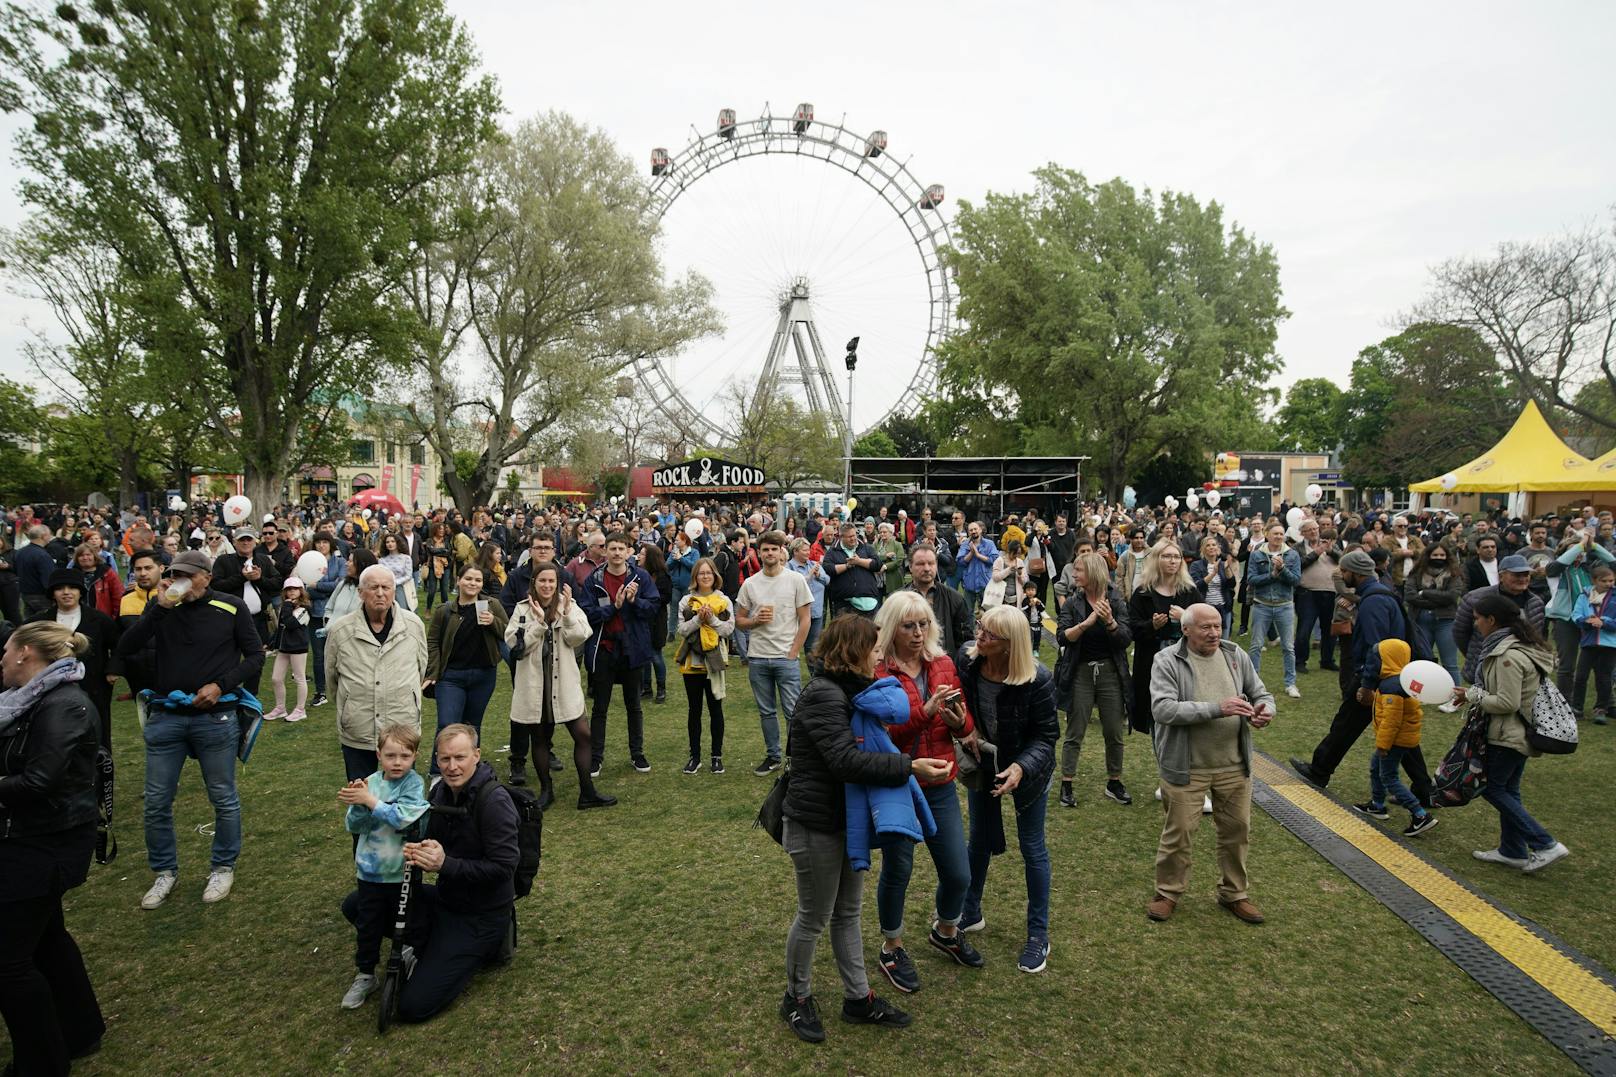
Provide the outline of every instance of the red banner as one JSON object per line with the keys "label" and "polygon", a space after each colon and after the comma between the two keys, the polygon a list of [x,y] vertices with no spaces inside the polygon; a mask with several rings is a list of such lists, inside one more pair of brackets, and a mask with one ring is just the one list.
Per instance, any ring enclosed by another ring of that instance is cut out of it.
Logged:
{"label": "red banner", "polygon": [[423,466],[418,464],[411,466],[410,499],[411,506],[415,504],[417,500],[417,489],[420,482]]}
{"label": "red banner", "polygon": [[383,493],[391,492],[390,488],[394,473],[394,465],[390,464],[385,464],[382,469],[380,488]]}

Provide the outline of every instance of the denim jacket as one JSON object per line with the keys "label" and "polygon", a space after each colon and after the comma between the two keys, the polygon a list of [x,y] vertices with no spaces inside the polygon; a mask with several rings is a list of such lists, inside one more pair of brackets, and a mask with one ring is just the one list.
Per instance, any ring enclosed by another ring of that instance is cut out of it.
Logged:
{"label": "denim jacket", "polygon": [[1301,578],[1300,558],[1294,549],[1285,546],[1283,553],[1283,567],[1277,574],[1274,570],[1267,547],[1265,543],[1252,551],[1248,559],[1247,590],[1255,602],[1266,605],[1289,605],[1292,601],[1293,593]]}

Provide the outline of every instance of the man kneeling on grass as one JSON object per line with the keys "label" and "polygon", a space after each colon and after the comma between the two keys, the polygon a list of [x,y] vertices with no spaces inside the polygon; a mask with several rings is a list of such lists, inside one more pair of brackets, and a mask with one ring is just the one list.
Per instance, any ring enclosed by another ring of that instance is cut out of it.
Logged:
{"label": "man kneeling on grass", "polygon": [[1210,793],[1216,830],[1220,873],[1218,902],[1246,924],[1262,924],[1263,916],[1248,899],[1246,865],[1249,842],[1251,787],[1251,728],[1264,728],[1274,716],[1274,699],[1256,673],[1247,653],[1222,638],[1222,617],[1214,607],[1199,602],[1182,613],[1183,640],[1155,655],[1150,684],[1151,705],[1155,723],[1153,739],[1161,780],[1165,817],[1157,854],[1155,895],[1146,908],[1150,920],[1165,921],[1172,915],[1186,887],[1191,860],[1190,846],[1201,819],[1203,798]]}
{"label": "man kneeling on grass", "polygon": [[[510,796],[498,783],[491,765],[481,761],[476,729],[459,723],[444,727],[437,735],[436,754],[442,780],[430,793],[426,840],[403,844],[404,862],[437,874],[437,882],[412,889],[411,935],[423,941],[405,952],[405,981],[399,1000],[399,1019],[414,1022],[426,1021],[453,1002],[482,967],[509,961],[514,947],[514,877],[518,859],[518,814]],[[344,916],[357,925],[361,914],[358,892],[343,902]]]}

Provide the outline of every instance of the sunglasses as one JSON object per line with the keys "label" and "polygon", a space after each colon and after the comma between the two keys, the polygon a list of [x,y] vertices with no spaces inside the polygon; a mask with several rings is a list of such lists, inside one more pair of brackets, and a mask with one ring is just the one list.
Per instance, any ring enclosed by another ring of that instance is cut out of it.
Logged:
{"label": "sunglasses", "polygon": [[165,580],[169,580],[178,578],[183,579],[189,579],[192,573],[171,569],[165,569],[160,575],[160,579]]}

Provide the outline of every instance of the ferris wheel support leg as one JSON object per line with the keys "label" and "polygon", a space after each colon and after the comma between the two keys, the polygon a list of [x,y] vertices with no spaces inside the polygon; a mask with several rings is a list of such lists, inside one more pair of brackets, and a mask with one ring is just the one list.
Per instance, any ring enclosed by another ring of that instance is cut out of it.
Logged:
{"label": "ferris wheel support leg", "polygon": [[803,342],[803,333],[800,327],[812,327],[812,322],[795,323],[791,337],[798,362],[798,373],[811,412],[817,414],[824,412],[827,407],[822,397],[818,377],[820,368],[813,365]]}
{"label": "ferris wheel support leg", "polygon": [[791,308],[789,303],[781,306],[780,317],[763,370],[757,382],[752,401],[752,407],[754,411],[764,408],[779,379],[788,339],[792,336],[793,324],[791,318]]}
{"label": "ferris wheel support leg", "polygon": [[827,360],[826,355],[815,326],[811,320],[805,323],[814,358],[815,372],[823,388],[828,413],[834,417],[837,425],[851,421],[841,419],[844,409],[844,405]]}

